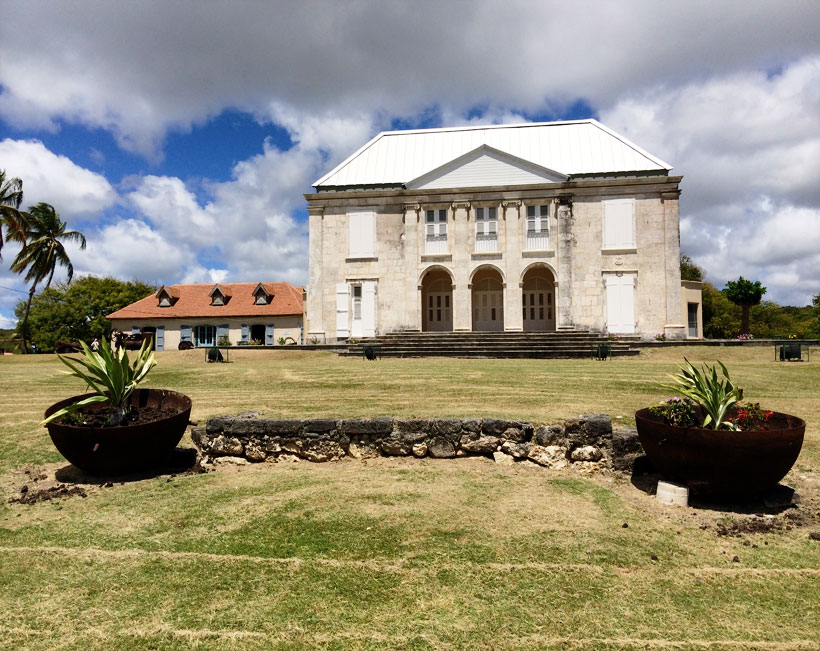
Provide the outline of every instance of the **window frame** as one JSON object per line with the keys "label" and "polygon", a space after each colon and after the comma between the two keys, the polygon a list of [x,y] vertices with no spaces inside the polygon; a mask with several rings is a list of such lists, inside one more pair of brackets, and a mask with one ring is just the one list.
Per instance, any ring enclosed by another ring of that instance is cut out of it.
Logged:
{"label": "window frame", "polygon": [[[216,343],[216,339],[217,327],[213,325],[205,324],[194,325],[192,329],[192,339],[195,347],[213,347]],[[200,333],[202,329],[209,329],[211,336],[210,343],[202,343],[202,339],[200,337]]]}

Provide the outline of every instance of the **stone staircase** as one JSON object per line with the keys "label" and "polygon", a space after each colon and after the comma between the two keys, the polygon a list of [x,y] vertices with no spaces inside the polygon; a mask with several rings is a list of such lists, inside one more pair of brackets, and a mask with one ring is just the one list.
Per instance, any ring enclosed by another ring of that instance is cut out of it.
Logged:
{"label": "stone staircase", "polygon": [[539,332],[405,332],[389,332],[377,337],[363,339],[354,344],[349,344],[347,350],[339,354],[343,356],[363,356],[364,346],[376,345],[382,357],[466,357],[489,358],[593,358],[597,343],[610,343],[612,357],[638,355],[640,351],[629,344],[638,341],[637,337],[620,337],[616,340],[608,340],[600,335],[584,331]]}

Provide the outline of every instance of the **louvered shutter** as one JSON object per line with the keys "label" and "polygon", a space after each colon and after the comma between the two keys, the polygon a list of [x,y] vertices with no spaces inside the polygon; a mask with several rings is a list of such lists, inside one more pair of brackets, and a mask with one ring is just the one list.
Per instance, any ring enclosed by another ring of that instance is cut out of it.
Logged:
{"label": "louvered shutter", "polygon": [[336,338],[347,338],[349,334],[348,301],[348,287],[346,283],[338,283],[336,287]]}
{"label": "louvered shutter", "polygon": [[374,236],[375,216],[373,212],[352,212],[348,214],[349,238],[349,257],[372,257],[374,254]]}
{"label": "louvered shutter", "polygon": [[216,343],[218,344],[221,338],[229,336],[229,325],[227,324],[217,326],[217,332]]}
{"label": "louvered shutter", "polygon": [[192,342],[192,327],[188,325],[180,325],[180,341]]}
{"label": "louvered shutter", "polygon": [[249,325],[245,324],[241,324],[241,342],[245,344],[249,343]]}
{"label": "louvered shutter", "polygon": [[265,345],[271,346],[274,345],[274,324],[267,324],[265,332]]}
{"label": "louvered shutter", "polygon": [[132,326],[131,333],[133,335],[140,334],[141,330],[138,326]]}
{"label": "louvered shutter", "polygon": [[375,310],[376,306],[375,301],[376,283],[372,281],[364,281],[362,284],[362,304],[361,308],[362,316],[362,335],[365,337],[375,337]]}
{"label": "louvered shutter", "polygon": [[634,201],[630,198],[604,201],[604,248],[633,248],[635,244],[633,225]]}
{"label": "louvered shutter", "polygon": [[158,351],[164,351],[164,326],[157,326],[155,334],[155,349]]}

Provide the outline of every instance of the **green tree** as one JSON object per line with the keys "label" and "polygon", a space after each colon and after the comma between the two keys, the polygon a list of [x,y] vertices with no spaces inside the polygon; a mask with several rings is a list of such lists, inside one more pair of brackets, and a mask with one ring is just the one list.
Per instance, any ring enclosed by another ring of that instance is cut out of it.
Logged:
{"label": "green tree", "polygon": [[703,284],[702,293],[704,334],[706,338],[724,339],[737,337],[740,327],[740,320],[737,307],[729,301],[725,295],[711,284],[707,282]]}
{"label": "green tree", "polygon": [[767,289],[763,287],[760,281],[754,281],[746,280],[741,275],[737,281],[729,281],[723,291],[726,297],[733,303],[740,306],[742,311],[741,324],[741,334],[749,334],[750,330],[749,326],[750,322],[749,316],[751,307],[760,304],[762,296],[766,293]]}
{"label": "green tree", "polygon": [[67,282],[70,283],[73,276],[73,266],[64,248],[63,241],[72,241],[79,242],[81,250],[86,248],[86,237],[78,231],[66,231],[67,223],[60,219],[55,209],[47,203],[40,203],[29,209],[25,231],[25,246],[16,257],[11,266],[11,270],[16,273],[25,273],[25,280],[32,282],[27,303],[19,328],[21,335],[21,351],[27,353],[27,322],[31,304],[38,283],[47,278],[46,289],[50,287],[57,266],[65,267],[67,272]]}
{"label": "green tree", "polygon": [[21,180],[15,177],[7,180],[5,170],[0,170],[0,253],[4,245],[3,230],[5,228],[8,239],[25,242],[26,213],[19,210],[23,197],[23,184]]}
{"label": "green tree", "polygon": [[[71,284],[61,283],[35,296],[31,304],[28,325],[30,341],[43,351],[53,351],[57,341],[84,341],[89,344],[94,338],[101,340],[110,338],[111,325],[105,316],[155,292],[154,286],[138,281],[124,282],[111,277],[101,278],[89,276],[76,279]],[[25,311],[26,301],[20,300],[15,311],[20,320]]]}
{"label": "green tree", "polygon": [[680,264],[681,280],[695,281],[702,282],[704,278],[704,271],[699,267],[685,254],[681,254],[680,259]]}

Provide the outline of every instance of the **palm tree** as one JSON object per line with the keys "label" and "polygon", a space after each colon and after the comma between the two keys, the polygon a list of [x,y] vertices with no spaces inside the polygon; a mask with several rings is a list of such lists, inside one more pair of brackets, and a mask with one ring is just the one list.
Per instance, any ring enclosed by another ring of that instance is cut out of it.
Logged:
{"label": "palm tree", "polygon": [[722,290],[725,295],[729,300],[742,308],[741,323],[741,334],[749,334],[750,330],[750,307],[760,304],[763,295],[767,292],[767,288],[763,286],[760,281],[753,282],[740,276],[737,281],[728,281],[726,288]]}
{"label": "palm tree", "polygon": [[78,231],[66,231],[66,222],[62,221],[54,208],[45,202],[29,208],[25,232],[26,242],[25,248],[17,255],[11,266],[11,270],[17,273],[26,272],[25,281],[32,281],[28,300],[20,328],[22,339],[21,346],[23,353],[27,352],[26,326],[31,304],[38,283],[47,277],[46,290],[50,286],[57,265],[67,268],[67,282],[70,283],[73,276],[73,266],[66,252],[62,241],[79,241],[81,250],[86,248],[86,237]]}
{"label": "palm tree", "polygon": [[5,226],[7,238],[25,242],[26,213],[18,210],[23,198],[22,182],[18,177],[10,178],[7,182],[5,170],[0,170],[0,251],[2,251],[3,243],[3,227]]}

